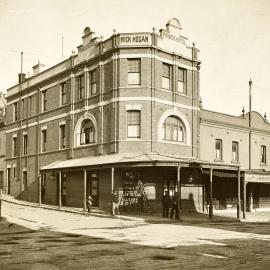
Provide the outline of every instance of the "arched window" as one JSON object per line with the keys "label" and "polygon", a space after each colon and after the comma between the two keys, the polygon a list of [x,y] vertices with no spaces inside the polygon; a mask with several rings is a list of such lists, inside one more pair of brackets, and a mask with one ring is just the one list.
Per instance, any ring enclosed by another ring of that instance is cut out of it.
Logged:
{"label": "arched window", "polygon": [[166,118],[162,126],[162,140],[180,142],[184,142],[185,140],[185,131],[184,126],[181,120],[177,117],[173,116],[170,116]]}
{"label": "arched window", "polygon": [[89,119],[84,119],[81,125],[80,136],[80,143],[81,145],[86,144],[94,143],[95,137],[95,129],[93,124],[91,120]]}

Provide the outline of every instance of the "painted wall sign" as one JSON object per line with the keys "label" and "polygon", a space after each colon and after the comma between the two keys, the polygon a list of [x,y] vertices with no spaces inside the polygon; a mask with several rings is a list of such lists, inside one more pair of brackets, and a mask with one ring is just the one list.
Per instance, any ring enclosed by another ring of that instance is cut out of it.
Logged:
{"label": "painted wall sign", "polygon": [[245,174],[245,181],[248,182],[266,183],[270,183],[270,175],[266,175],[250,174]]}
{"label": "painted wall sign", "polygon": [[120,45],[147,45],[151,44],[151,37],[150,35],[142,34],[130,34],[126,35],[120,35]]}
{"label": "painted wall sign", "polygon": [[179,37],[176,36],[168,33],[164,32],[164,37],[171,40],[182,43],[183,44],[185,44],[185,40],[183,38]]}

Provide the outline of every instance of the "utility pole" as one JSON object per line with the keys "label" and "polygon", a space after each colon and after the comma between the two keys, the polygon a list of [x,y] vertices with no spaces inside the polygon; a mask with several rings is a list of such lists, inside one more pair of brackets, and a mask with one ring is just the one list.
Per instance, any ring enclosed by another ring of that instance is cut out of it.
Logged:
{"label": "utility pole", "polygon": [[252,103],[252,81],[250,78],[249,83],[249,169],[250,171],[252,167],[251,163],[252,159],[252,150],[251,145],[252,145],[251,141],[252,137],[251,122]]}

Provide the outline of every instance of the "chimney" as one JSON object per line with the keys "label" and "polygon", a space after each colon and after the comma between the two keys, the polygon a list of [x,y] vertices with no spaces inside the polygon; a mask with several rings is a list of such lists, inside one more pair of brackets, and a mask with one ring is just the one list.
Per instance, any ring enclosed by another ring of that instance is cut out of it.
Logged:
{"label": "chimney", "polygon": [[18,83],[21,83],[25,81],[26,79],[26,74],[24,73],[19,73],[18,76]]}
{"label": "chimney", "polygon": [[36,75],[42,71],[44,70],[45,65],[40,63],[38,60],[38,64],[32,67],[33,71],[33,75],[35,76]]}

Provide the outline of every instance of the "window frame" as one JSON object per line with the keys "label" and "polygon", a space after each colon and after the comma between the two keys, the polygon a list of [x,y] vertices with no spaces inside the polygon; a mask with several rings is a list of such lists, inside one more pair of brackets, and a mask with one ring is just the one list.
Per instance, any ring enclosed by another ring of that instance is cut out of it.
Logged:
{"label": "window frame", "polygon": [[27,155],[28,153],[28,134],[23,134],[23,155]]}
{"label": "window frame", "polygon": [[[162,141],[168,142],[179,143],[185,143],[185,137],[186,132],[185,131],[185,127],[181,119],[177,116],[173,115],[170,115],[166,117],[162,125],[162,135],[161,137]],[[169,123],[170,119],[172,119],[176,122],[175,124]],[[179,135],[181,131],[181,140],[179,140]],[[176,139],[174,139],[174,136],[176,135]],[[170,134],[171,136],[168,135]]]}
{"label": "window frame", "polygon": [[46,152],[47,150],[47,129],[42,129],[41,132],[41,152]]}
{"label": "window frame", "polygon": [[17,150],[18,144],[17,146],[18,143],[17,136],[14,136],[12,139],[12,157],[16,157],[17,155]]}
{"label": "window frame", "polygon": [[22,106],[21,104],[22,109],[21,107],[22,113],[21,111],[22,119],[26,118],[25,113],[25,105],[26,101],[25,103],[26,99],[21,99],[21,102]]}
{"label": "window frame", "polygon": [[[232,161],[235,162],[239,162],[239,142],[235,141],[232,141]],[[235,150],[237,151],[234,151],[234,146],[236,146]],[[235,152],[235,157],[234,155]]]}
{"label": "window frame", "polygon": [[28,101],[28,107],[29,105],[28,110],[28,115],[31,116],[32,114],[32,104],[33,100],[32,96],[33,95],[29,96]]}
{"label": "window frame", "polygon": [[62,82],[61,84],[60,82],[60,105],[63,106],[67,104],[67,88],[66,90],[67,85],[66,82]]}
{"label": "window frame", "polygon": [[[91,70],[89,73],[90,89],[90,95],[95,95],[97,92],[97,78],[96,80],[97,73],[97,69],[93,69],[95,70]],[[94,92],[93,90],[94,88]]]}
{"label": "window frame", "polygon": [[13,122],[18,121],[19,120],[18,115],[18,102],[15,102],[13,105]]}
{"label": "window frame", "polygon": [[[130,86],[134,86],[138,85],[137,86],[141,85],[141,58],[131,58],[127,59],[128,63],[128,67],[127,71],[128,69],[127,80],[127,84]],[[137,61],[139,62],[138,66],[138,68],[139,66],[138,71],[132,71],[130,68],[130,64],[133,60],[133,62]],[[135,75],[133,74],[137,74],[137,82],[133,83],[133,80],[132,75]]]}
{"label": "window frame", "polygon": [[[178,66],[177,69],[177,93],[181,94],[185,94],[186,92],[186,69],[182,68]],[[179,83],[180,81],[183,85],[183,91],[179,91]],[[180,78],[179,74],[180,70],[183,74],[182,76],[183,78],[181,81]]]}
{"label": "window frame", "polygon": [[85,95],[85,75],[83,74],[81,74],[77,76],[78,84],[78,96],[79,100],[80,100],[84,99]]}
{"label": "window frame", "polygon": [[[224,160],[223,159],[223,143],[222,139],[215,139],[215,160],[220,161]],[[217,142],[221,143],[220,144],[220,148],[221,149],[217,149]],[[218,156],[218,150],[220,151],[220,153]]]}
{"label": "window frame", "polygon": [[[126,137],[127,135],[127,139],[140,139],[141,137],[141,110],[127,110],[126,116],[127,118],[126,126],[127,130]],[[132,113],[137,113],[139,117],[138,119],[139,119],[137,124],[131,123],[128,122],[132,122],[132,118],[130,118]],[[132,131],[129,129],[132,127],[136,127],[137,131],[137,135],[132,135]]]}
{"label": "window frame", "polygon": [[[171,64],[165,63],[163,61],[162,66],[162,89],[168,90],[172,90],[172,68],[173,66]],[[169,67],[169,75],[167,76],[164,75],[164,68],[166,65],[168,69]],[[168,87],[167,84],[165,86],[164,79],[168,80]]]}
{"label": "window frame", "polygon": [[45,91],[42,91],[42,112],[43,112],[47,111],[48,107],[47,109],[47,90],[43,90]]}
{"label": "window frame", "polygon": [[[95,135],[96,129],[95,131],[95,126],[92,120],[87,118],[82,121],[80,128],[80,134],[79,132],[80,140],[80,146],[84,145],[88,145],[95,144]],[[82,132],[86,130],[86,128],[82,125],[87,121],[91,122],[90,123],[90,125],[87,129],[88,133]],[[89,141],[86,142],[86,136],[89,140]],[[85,135],[88,134],[88,136]]]}
{"label": "window frame", "polygon": [[266,145],[261,145],[261,164],[266,165],[267,163],[267,150]]}

